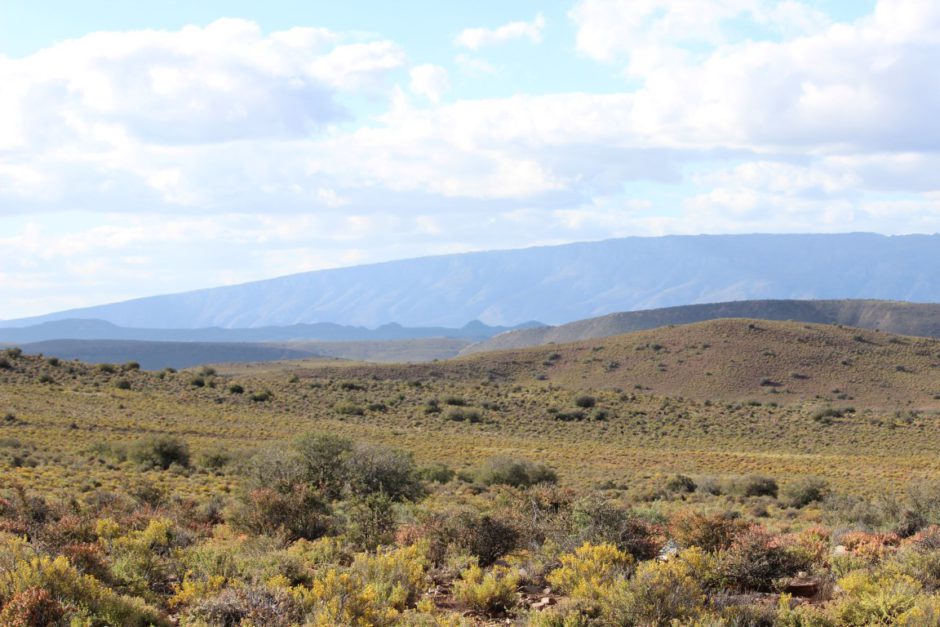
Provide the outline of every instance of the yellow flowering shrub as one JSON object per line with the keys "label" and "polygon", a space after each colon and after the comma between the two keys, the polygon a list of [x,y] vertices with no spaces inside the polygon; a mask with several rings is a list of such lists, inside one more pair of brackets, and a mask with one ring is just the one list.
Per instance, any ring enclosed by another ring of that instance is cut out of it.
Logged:
{"label": "yellow flowering shrub", "polygon": [[620,550],[612,544],[598,544],[585,543],[572,554],[561,555],[561,566],[551,572],[546,579],[555,588],[573,597],[597,600],[606,594],[615,582],[628,576],[635,562],[631,555]]}
{"label": "yellow flowering shrub", "polygon": [[517,601],[516,592],[521,578],[515,570],[500,566],[496,566],[485,573],[479,565],[472,565],[463,572],[460,579],[454,582],[453,591],[454,596],[457,601],[479,611],[490,612],[503,611],[513,607]]}

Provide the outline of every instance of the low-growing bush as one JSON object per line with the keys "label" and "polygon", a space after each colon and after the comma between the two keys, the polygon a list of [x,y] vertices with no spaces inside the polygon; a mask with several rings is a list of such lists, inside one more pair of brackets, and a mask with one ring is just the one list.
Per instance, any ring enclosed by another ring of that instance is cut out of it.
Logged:
{"label": "low-growing bush", "polygon": [[167,470],[172,464],[176,464],[184,468],[188,468],[190,464],[190,456],[188,447],[185,442],[175,437],[163,435],[145,437],[133,443],[128,449],[128,458],[143,467]]}
{"label": "low-growing bush", "polygon": [[620,550],[612,544],[594,545],[587,543],[575,550],[573,554],[561,555],[560,566],[551,572],[546,578],[549,583],[560,591],[573,597],[598,601],[605,597],[618,580],[622,580],[629,576],[635,562],[631,555]]}
{"label": "low-growing bush", "polygon": [[829,492],[829,487],[828,482],[823,479],[816,477],[804,477],[792,481],[784,485],[781,495],[783,501],[791,507],[802,508],[812,503],[821,502],[825,499]]}
{"label": "low-growing bush", "polygon": [[554,470],[542,464],[503,456],[499,456],[488,459],[476,474],[477,480],[485,485],[494,485],[499,484],[517,487],[526,487],[541,483],[557,483],[557,475]]}

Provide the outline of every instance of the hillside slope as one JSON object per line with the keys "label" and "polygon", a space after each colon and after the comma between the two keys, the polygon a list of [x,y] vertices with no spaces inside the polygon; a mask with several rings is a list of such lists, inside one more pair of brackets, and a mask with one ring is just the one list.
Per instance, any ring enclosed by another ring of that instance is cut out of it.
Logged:
{"label": "hillside slope", "polygon": [[940,301],[940,235],[885,236],[870,234],[819,234],[811,235],[759,235],[638,237],[547,247],[449,255],[305,273],[258,282],[141,299],[8,322],[4,326],[20,326],[70,318],[95,318],[123,326],[148,328],[251,327],[319,322],[371,326],[394,322],[408,326],[459,326],[474,318],[490,325],[513,325],[534,319],[555,324],[616,312],[731,300],[876,298],[925,302]]}
{"label": "hillside slope", "polygon": [[744,319],[720,319],[692,324],[667,327],[575,343],[476,354],[441,363],[385,366],[341,365],[332,373],[330,364],[314,365],[321,373],[324,368],[336,377],[462,380],[482,378],[528,385],[538,382],[573,390],[612,389],[702,400],[744,401],[753,400],[786,404],[810,402],[823,405],[836,404],[885,409],[940,408],[940,340],[902,336],[875,331],[827,325]]}
{"label": "hillside slope", "polygon": [[721,318],[741,318],[833,324],[880,330],[905,335],[932,337],[940,337],[940,304],[929,304],[868,300],[840,300],[818,301],[790,300],[759,300],[683,306],[650,310],[617,313],[560,325],[510,331],[464,348],[463,354],[528,347],[552,343],[564,343],[605,337],[671,325],[692,323]]}

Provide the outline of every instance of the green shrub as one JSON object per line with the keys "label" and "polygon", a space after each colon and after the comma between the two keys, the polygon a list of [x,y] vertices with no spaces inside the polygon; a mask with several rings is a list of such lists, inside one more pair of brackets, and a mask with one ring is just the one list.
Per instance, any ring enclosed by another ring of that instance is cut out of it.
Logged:
{"label": "green shrub", "polygon": [[251,533],[283,538],[288,541],[300,539],[315,539],[323,536],[332,528],[333,524],[330,509],[318,492],[301,485],[286,493],[269,488],[263,488],[252,490],[236,503],[229,512],[227,518],[234,528]]}
{"label": "green shrub", "polygon": [[333,500],[340,498],[348,478],[347,465],[348,458],[353,450],[353,443],[348,439],[325,433],[313,433],[302,435],[293,442],[292,447],[297,453],[306,482],[323,493],[326,498]]}
{"label": "green shrub", "polygon": [[670,492],[683,493],[693,493],[697,488],[697,484],[693,479],[687,476],[679,474],[677,474],[668,478],[665,484],[665,488]]}
{"label": "green shrub", "polygon": [[263,391],[252,393],[249,398],[252,402],[261,403],[269,401],[273,398],[273,393],[269,390],[263,390]]}
{"label": "green shrub", "polygon": [[472,423],[478,423],[482,421],[482,416],[480,412],[476,410],[459,408],[450,410],[447,414],[447,418],[452,421],[459,422],[466,421]]}
{"label": "green shrub", "polygon": [[792,507],[801,508],[815,502],[821,502],[825,499],[829,492],[829,487],[828,482],[823,479],[816,477],[804,477],[792,481],[784,485],[781,496],[786,504]]}
{"label": "green shrub", "polygon": [[592,396],[586,395],[582,395],[575,398],[575,405],[580,408],[584,409],[588,409],[593,408],[596,404],[596,399]]}
{"label": "green shrub", "polygon": [[734,491],[746,497],[754,497],[767,496],[776,498],[778,493],[778,485],[775,479],[768,477],[757,475],[753,475],[741,478],[734,482]]}
{"label": "green shrub", "polygon": [[245,390],[243,386],[239,384],[232,384],[228,387],[228,391],[232,394],[239,395],[243,394]]}
{"label": "green shrub", "polygon": [[441,463],[436,463],[421,468],[419,472],[421,478],[427,481],[443,484],[450,482],[456,475],[455,471],[445,464]]}
{"label": "green shrub", "polygon": [[503,456],[499,456],[488,459],[476,474],[477,480],[485,485],[509,485],[515,487],[526,487],[541,483],[557,483],[557,475],[555,471],[541,463],[534,463],[527,460],[521,460]]}
{"label": "green shrub", "polygon": [[131,386],[130,382],[126,379],[121,378],[115,381],[114,385],[117,389],[124,390],[130,390]]}
{"label": "green shrub", "polygon": [[423,488],[411,453],[379,445],[360,443],[353,446],[346,459],[345,469],[351,493],[360,496],[377,493],[382,493],[395,501],[415,499],[423,493]]}
{"label": "green shrub", "polygon": [[128,448],[128,459],[144,467],[167,470],[174,463],[184,468],[188,468],[190,464],[190,456],[188,447],[185,442],[173,436],[159,435],[142,438]]}

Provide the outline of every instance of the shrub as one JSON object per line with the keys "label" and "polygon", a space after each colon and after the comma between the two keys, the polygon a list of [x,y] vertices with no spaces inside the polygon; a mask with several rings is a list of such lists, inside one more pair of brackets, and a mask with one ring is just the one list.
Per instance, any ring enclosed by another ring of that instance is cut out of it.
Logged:
{"label": "shrub", "polygon": [[301,485],[286,493],[268,488],[253,489],[239,501],[229,512],[228,521],[236,528],[251,533],[283,538],[289,541],[300,539],[316,539],[326,534],[333,527],[329,508],[317,492]]}
{"label": "shrub", "polygon": [[210,625],[238,626],[243,625],[264,625],[270,627],[287,627],[300,623],[303,619],[302,609],[286,591],[254,586],[248,587],[228,588],[213,596],[199,600],[190,611],[190,618],[204,621]]}
{"label": "shrub", "polygon": [[177,464],[185,468],[189,468],[189,447],[181,440],[172,436],[164,435],[144,437],[130,445],[127,455],[130,460],[148,468],[159,468],[165,470],[173,464]]}
{"label": "shrub", "polygon": [[[934,602],[923,594],[920,584],[909,576],[901,574],[873,573],[862,570],[857,570],[839,580],[838,584],[844,594],[834,611],[838,624],[853,625],[922,625],[935,624],[940,613]],[[932,615],[933,620],[924,620],[925,614]]]}
{"label": "shrub", "polygon": [[599,600],[608,594],[614,583],[627,577],[632,569],[634,561],[631,555],[620,550],[612,544],[593,545],[586,542],[572,554],[562,555],[560,559],[561,565],[550,573],[546,578],[551,585],[564,593],[577,598]]}
{"label": "shrub", "polygon": [[5,357],[0,357],[0,370],[11,370],[13,366],[10,360]]}
{"label": "shrub", "polygon": [[243,394],[245,390],[243,386],[239,384],[232,384],[228,387],[228,391],[232,394],[238,395]]}
{"label": "shrub", "polygon": [[438,531],[437,537],[432,539],[445,546],[450,544],[476,557],[482,566],[490,565],[517,547],[519,540],[519,533],[513,526],[491,515],[465,511],[449,517],[446,522]]}
{"label": "shrub", "polygon": [[464,406],[468,403],[462,398],[453,396],[449,396],[444,398],[444,403],[448,405],[455,406]]}
{"label": "shrub", "polygon": [[445,464],[441,463],[436,463],[421,468],[419,472],[422,479],[436,483],[445,484],[453,480],[456,475],[455,471]]}
{"label": "shrub", "polygon": [[377,546],[390,543],[394,536],[395,526],[394,503],[388,495],[380,492],[356,497],[348,504],[347,517],[346,535],[350,542],[360,549],[374,550]]}
{"label": "shrub", "polygon": [[253,402],[260,403],[270,401],[273,397],[273,393],[269,390],[263,390],[263,391],[252,393],[249,398]]}
{"label": "shrub", "polygon": [[713,579],[714,560],[699,549],[692,548],[681,552],[667,561],[646,561],[638,566],[634,577],[618,586],[606,601],[606,613],[610,615],[615,625],[651,625],[690,624],[704,612],[706,597],[703,584]]}
{"label": "shrub", "polygon": [[329,434],[313,432],[303,435],[295,440],[292,447],[297,453],[304,475],[304,480],[313,487],[321,491],[326,498],[333,500],[340,498],[346,482],[348,473],[346,468],[347,460],[353,449],[353,444],[350,440]]}
{"label": "shrub", "polygon": [[115,381],[114,385],[117,389],[124,390],[130,390],[131,386],[130,382],[126,379],[121,378]]}
{"label": "shrub", "polygon": [[786,504],[792,507],[802,508],[812,503],[824,501],[829,492],[828,482],[823,479],[816,477],[806,477],[798,479],[786,484],[782,491],[782,497]]}
{"label": "shrub", "polygon": [[350,569],[344,571],[334,568],[330,568],[320,573],[314,580],[309,589],[293,589],[309,613],[306,625],[391,625],[399,619],[402,613],[417,597],[426,582],[425,569],[426,564],[416,547],[407,547],[376,555],[359,554]]}
{"label": "shrub", "polygon": [[589,409],[594,407],[596,403],[596,399],[592,396],[583,395],[576,397],[575,402],[576,406],[583,409]]}
{"label": "shrub", "polygon": [[557,483],[557,473],[543,464],[499,456],[489,459],[477,473],[477,480],[486,485],[509,485],[515,487],[526,487],[541,483]]}
{"label": "shrub", "polygon": [[482,416],[480,412],[476,410],[459,408],[450,410],[447,414],[447,418],[452,421],[459,422],[466,421],[472,423],[478,423],[482,421]]}
{"label": "shrub", "polygon": [[697,547],[707,552],[715,552],[726,549],[731,546],[737,536],[750,528],[750,524],[743,520],[735,513],[731,512],[707,515],[693,510],[683,510],[675,514],[670,520],[669,529],[674,540],[682,547]]}
{"label": "shrub", "polygon": [[[157,611],[138,599],[122,596],[107,588],[92,576],[80,574],[64,557],[51,558],[46,555],[16,561],[10,570],[0,571],[0,603],[7,604],[19,595],[26,594],[28,590],[43,589],[48,591],[51,597],[72,606],[81,607],[92,620],[91,624],[104,624],[134,627],[162,626],[167,624]],[[27,601],[29,597],[20,597],[20,603]]]}
{"label": "shrub", "polygon": [[48,590],[33,586],[15,594],[4,607],[0,615],[0,624],[9,627],[44,627],[52,625],[58,625],[64,615],[64,611],[60,603],[54,599]]}
{"label": "shrub", "polygon": [[571,521],[576,532],[576,538],[593,543],[612,543],[621,550],[631,554],[637,560],[652,559],[658,555],[665,541],[662,531],[655,526],[633,515],[630,511],[602,499],[594,497],[588,497],[575,502],[571,512]]}
{"label": "shrub", "polygon": [[231,455],[223,450],[206,452],[199,456],[199,465],[206,469],[216,471],[220,470],[229,464],[232,460]]}
{"label": "shrub", "polygon": [[171,436],[162,435],[145,437],[130,445],[128,453],[129,459],[144,467],[167,470],[173,463],[188,469],[190,463],[190,456],[187,444],[179,439]]}
{"label": "shrub", "polygon": [[346,469],[350,489],[354,495],[364,495],[381,492],[395,501],[414,499],[422,494],[423,490],[412,455],[406,452],[384,446],[360,443],[353,446],[347,458]]}
{"label": "shrub", "polygon": [[746,531],[737,535],[729,548],[720,554],[719,571],[724,583],[735,590],[770,592],[776,580],[793,576],[799,571],[807,569],[812,565],[803,554],[788,549],[779,538],[773,536],[759,527],[753,527]]}
{"label": "shrub", "polygon": [[697,489],[697,485],[695,481],[689,477],[681,474],[676,474],[667,479],[665,486],[669,492],[688,493],[692,493]]}
{"label": "shrub", "polygon": [[778,493],[778,486],[776,480],[772,478],[758,475],[751,475],[737,480],[734,485],[735,491],[746,497],[754,497],[767,496],[776,498]]}
{"label": "shrub", "polygon": [[478,565],[473,565],[463,572],[460,579],[454,582],[453,593],[456,600],[476,610],[488,613],[503,612],[513,607],[516,603],[516,592],[520,578],[517,573],[505,567],[496,567],[485,573]]}

